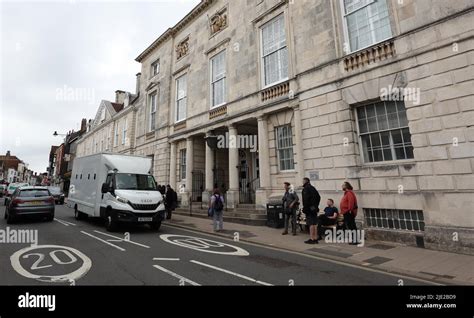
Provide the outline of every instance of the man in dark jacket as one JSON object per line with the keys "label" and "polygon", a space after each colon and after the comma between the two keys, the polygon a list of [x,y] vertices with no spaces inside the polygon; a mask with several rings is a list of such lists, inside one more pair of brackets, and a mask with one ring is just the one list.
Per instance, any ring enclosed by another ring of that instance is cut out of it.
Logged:
{"label": "man in dark jacket", "polygon": [[318,192],[315,187],[311,185],[309,178],[304,178],[303,181],[302,200],[303,198],[303,212],[306,216],[306,222],[309,227],[310,231],[310,239],[304,242],[307,244],[317,244],[317,230],[319,206],[321,198]]}
{"label": "man in dark jacket", "polygon": [[167,214],[166,219],[170,220],[172,215],[172,211],[176,210],[177,204],[177,193],[172,189],[170,185],[167,185],[166,188],[165,205]]}

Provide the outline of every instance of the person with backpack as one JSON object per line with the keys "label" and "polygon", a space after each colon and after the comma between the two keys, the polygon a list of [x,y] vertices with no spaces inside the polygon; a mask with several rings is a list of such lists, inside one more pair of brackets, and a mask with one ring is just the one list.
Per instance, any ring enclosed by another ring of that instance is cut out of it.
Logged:
{"label": "person with backpack", "polygon": [[[345,192],[340,202],[340,210],[344,217],[344,226],[345,230],[357,231],[357,228],[355,220],[357,215],[358,210],[357,199],[352,186],[349,182],[344,182],[341,189]],[[356,241],[352,241],[348,243],[352,245],[356,245],[360,244]]]}
{"label": "person with backpack", "polygon": [[213,224],[214,232],[218,232],[223,230],[223,217],[224,203],[224,199],[219,190],[215,189],[211,198],[209,206],[209,213],[211,217],[212,215],[213,220]]}

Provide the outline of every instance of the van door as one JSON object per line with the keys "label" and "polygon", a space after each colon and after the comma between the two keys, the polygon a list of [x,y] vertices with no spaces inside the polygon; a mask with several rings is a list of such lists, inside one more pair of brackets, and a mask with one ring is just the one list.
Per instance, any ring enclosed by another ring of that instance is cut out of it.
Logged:
{"label": "van door", "polygon": [[[100,215],[101,217],[105,216],[105,212],[107,207],[107,203],[108,201],[113,199],[113,197],[112,193],[108,192],[104,193],[102,193],[101,198],[100,211]],[[106,182],[104,183],[108,184],[109,188],[112,189],[114,188],[114,174],[112,173],[110,173],[107,175]]]}

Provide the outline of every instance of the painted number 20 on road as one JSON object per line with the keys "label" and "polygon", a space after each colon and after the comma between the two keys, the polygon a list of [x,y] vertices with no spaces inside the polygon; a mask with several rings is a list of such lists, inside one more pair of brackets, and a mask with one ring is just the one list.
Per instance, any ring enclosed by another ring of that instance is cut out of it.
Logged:
{"label": "painted number 20 on road", "polygon": [[76,280],[84,276],[91,269],[91,260],[85,255],[79,251],[69,247],[53,245],[44,245],[40,246],[32,246],[18,251],[11,256],[11,264],[15,271],[24,277],[44,282],[66,282],[74,284]]}

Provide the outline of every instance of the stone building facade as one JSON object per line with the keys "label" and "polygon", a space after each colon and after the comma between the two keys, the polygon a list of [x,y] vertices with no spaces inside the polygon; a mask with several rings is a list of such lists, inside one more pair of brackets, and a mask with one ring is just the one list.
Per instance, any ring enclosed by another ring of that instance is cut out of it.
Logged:
{"label": "stone building facade", "polygon": [[[472,253],[474,245],[474,174],[474,14],[472,1],[356,0],[244,0],[240,1],[204,0],[176,24],[166,31],[136,58],[143,65],[137,81],[137,96],[128,110],[130,127],[130,143],[125,147],[110,150],[154,157],[154,176],[160,184],[169,183],[180,190],[183,206],[194,200],[207,200],[209,193],[216,185],[225,191],[229,209],[245,204],[261,208],[274,197],[279,198],[284,180],[299,186],[303,177],[308,176],[324,198],[341,199],[341,183],[346,180],[352,183],[359,198],[358,224],[366,230],[367,235],[430,248]],[[106,125],[95,125],[89,136],[114,128],[120,112]],[[215,141],[223,136],[243,142],[237,147],[220,147]],[[93,144],[87,137],[83,143],[83,153],[88,155]],[[257,151],[249,146],[253,136],[258,136]]]}

